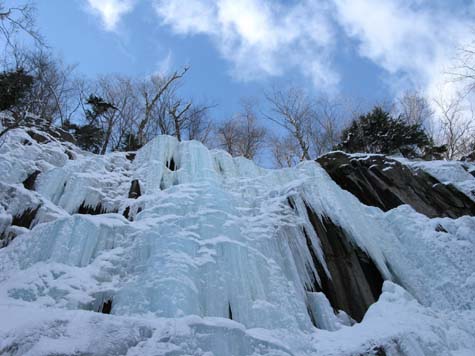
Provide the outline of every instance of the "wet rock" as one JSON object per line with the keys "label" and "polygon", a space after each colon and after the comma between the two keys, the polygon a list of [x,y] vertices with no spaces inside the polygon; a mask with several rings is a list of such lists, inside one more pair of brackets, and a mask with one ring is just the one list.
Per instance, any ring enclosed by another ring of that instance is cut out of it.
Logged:
{"label": "wet rock", "polygon": [[133,161],[135,158],[136,157],[136,153],[134,152],[130,152],[126,154],[126,159],[130,160],[128,161]]}
{"label": "wet rock", "polygon": [[103,304],[99,312],[106,314],[110,314],[110,313],[112,309],[112,299],[110,298],[111,299],[107,299]]}
{"label": "wet rock", "polygon": [[38,170],[36,170],[31,174],[23,181],[23,185],[26,189],[30,190],[34,190],[34,186],[36,181],[36,179],[41,172]]}
{"label": "wet rock", "polygon": [[46,143],[51,141],[49,137],[48,136],[37,131],[29,130],[27,132],[32,139],[39,143]]}
{"label": "wet rock", "polygon": [[106,213],[106,211],[107,210],[103,209],[102,204],[99,203],[98,205],[94,206],[90,206],[85,204],[85,202],[83,202],[79,208],[77,213],[79,214],[98,215]]}
{"label": "wet rock", "polygon": [[354,156],[338,151],[321,156],[317,160],[320,164],[340,187],[352,193],[364,204],[378,207],[385,211],[389,210],[403,204],[409,204],[417,211],[429,217],[447,217],[456,218],[466,215],[475,216],[475,202],[468,197],[451,184],[444,184],[426,172],[420,169],[413,170],[393,159],[380,155]]}
{"label": "wet rock", "polygon": [[132,199],[136,199],[141,196],[141,192],[140,185],[139,181],[136,179],[131,182],[131,186],[129,190],[128,197],[128,198]]}
{"label": "wet rock", "polygon": [[23,211],[21,214],[13,216],[12,223],[12,225],[23,227],[28,229],[31,228],[33,220],[34,220],[40,207],[40,205],[35,208],[29,208]]}
{"label": "wet rock", "polygon": [[124,211],[123,214],[124,217],[128,220],[129,220],[130,210],[130,208],[131,207],[127,206]]}
{"label": "wet rock", "polygon": [[1,233],[0,234],[0,248],[3,248],[9,245],[16,237],[29,231],[29,229],[23,227],[17,226],[11,225],[13,226],[9,226],[6,230]]}
{"label": "wet rock", "polygon": [[[356,321],[361,321],[369,306],[375,302],[381,293],[384,280],[381,274],[371,259],[358,247],[352,244],[343,229],[332,222],[330,218],[324,216],[320,217],[311,209],[307,205],[307,214],[319,238],[331,279],[328,278],[316,256],[312,256],[322,284],[315,286],[316,291],[322,291],[326,296],[332,306],[336,310],[343,310]],[[310,251],[312,251],[310,239],[306,238]]]}
{"label": "wet rock", "polygon": [[27,131],[29,135],[39,143],[50,142],[52,138],[65,142],[76,144],[76,141],[73,135],[67,131],[59,127],[56,127],[46,120],[36,117],[27,117],[23,125],[32,129]]}

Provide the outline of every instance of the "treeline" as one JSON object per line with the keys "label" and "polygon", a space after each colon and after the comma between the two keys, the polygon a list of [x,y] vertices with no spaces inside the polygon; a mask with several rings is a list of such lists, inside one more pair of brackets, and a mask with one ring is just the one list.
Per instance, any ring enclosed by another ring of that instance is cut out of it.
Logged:
{"label": "treeline", "polygon": [[[117,74],[104,75],[92,80],[85,80],[78,75],[75,67],[64,63],[52,54],[34,27],[34,15],[31,4],[13,9],[5,9],[0,0],[0,32],[4,38],[4,55],[0,77],[0,109],[4,114],[0,137],[13,128],[23,125],[29,115],[40,117],[49,125],[60,127],[74,135],[79,146],[86,150],[100,154],[116,150],[127,151],[137,150],[158,134],[174,135],[179,140],[198,140],[211,147],[221,147],[233,155],[254,159],[265,152],[270,153],[278,166],[291,166],[302,160],[313,159],[328,151],[338,149],[350,152],[362,152],[396,154],[427,159],[460,158],[475,149],[473,118],[467,118],[467,114],[474,113],[464,106],[467,95],[474,87],[469,87],[466,93],[450,100],[438,100],[433,103],[418,93],[408,93],[393,103],[376,105],[369,113],[361,112],[357,107],[341,101],[312,97],[301,88],[273,88],[265,93],[262,110],[256,100],[244,100],[239,111],[229,118],[218,120],[212,118],[213,104],[182,97],[179,92],[190,68],[186,67],[167,75],[157,74],[141,79]],[[28,36],[34,44],[27,49],[19,45],[17,39],[19,34]],[[458,73],[460,79],[470,81],[470,76],[465,73]],[[432,110],[435,103],[437,114]],[[271,131],[270,126],[278,128]]]}

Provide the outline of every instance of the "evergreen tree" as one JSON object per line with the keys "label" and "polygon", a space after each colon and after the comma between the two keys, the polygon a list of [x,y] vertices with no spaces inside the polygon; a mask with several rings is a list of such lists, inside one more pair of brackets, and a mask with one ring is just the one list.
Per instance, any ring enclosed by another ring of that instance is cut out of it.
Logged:
{"label": "evergreen tree", "polygon": [[86,101],[86,104],[90,106],[91,108],[87,110],[86,111],[86,118],[90,121],[95,121],[96,119],[104,114],[109,110],[117,110],[117,108],[113,105],[112,104],[107,102],[102,98],[91,94]]}
{"label": "evergreen tree", "polygon": [[75,125],[71,127],[75,136],[79,146],[85,150],[95,153],[100,153],[105,137],[105,133],[100,124],[100,117],[110,110],[118,110],[115,106],[107,102],[102,98],[91,94],[86,101],[86,104],[91,107],[85,111],[87,124],[81,126]]}
{"label": "evergreen tree", "polygon": [[352,122],[350,126],[343,131],[342,136],[342,142],[337,148],[347,152],[363,152],[389,154],[400,152],[406,156],[416,156],[418,148],[421,150],[425,150],[433,145],[431,141],[424,131],[421,125],[417,123],[408,123],[400,117],[394,118],[380,107],[375,107],[370,113],[361,116]]}
{"label": "evergreen tree", "polygon": [[89,123],[85,125],[77,125],[68,121],[63,123],[62,128],[63,129],[71,133],[75,137],[77,145],[83,149],[95,153],[99,153],[104,135],[104,131],[93,123]]}
{"label": "evergreen tree", "polygon": [[78,141],[78,145],[85,150],[98,154],[101,148],[103,139],[104,137],[104,133],[102,129],[92,123],[90,123],[79,127],[76,131],[76,137]]}
{"label": "evergreen tree", "polygon": [[20,110],[25,104],[25,100],[30,89],[33,83],[33,77],[27,74],[23,68],[20,68],[14,71],[4,72],[0,73],[0,111],[11,110],[15,109]]}

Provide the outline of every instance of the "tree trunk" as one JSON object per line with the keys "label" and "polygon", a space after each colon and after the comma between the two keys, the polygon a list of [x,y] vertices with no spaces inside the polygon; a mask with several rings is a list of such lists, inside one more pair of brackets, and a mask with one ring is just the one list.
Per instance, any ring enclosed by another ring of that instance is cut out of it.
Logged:
{"label": "tree trunk", "polygon": [[149,119],[149,111],[147,108],[146,110],[144,119],[140,122],[137,133],[137,138],[139,145],[143,146],[145,143],[144,131]]}
{"label": "tree trunk", "polygon": [[176,137],[179,142],[181,141],[181,129],[180,124],[178,119],[176,119],[174,120],[175,124],[175,133]]}
{"label": "tree trunk", "polygon": [[112,133],[112,129],[113,125],[112,122],[109,122],[108,129],[107,127],[106,135],[104,139],[104,141],[100,154],[103,155],[106,153],[107,147],[109,143],[110,138]]}

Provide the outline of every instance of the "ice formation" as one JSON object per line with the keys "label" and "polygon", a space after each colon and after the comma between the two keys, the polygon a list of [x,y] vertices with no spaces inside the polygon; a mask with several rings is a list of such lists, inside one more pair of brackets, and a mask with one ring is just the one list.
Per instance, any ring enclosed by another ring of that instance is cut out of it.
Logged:
{"label": "ice formation", "polygon": [[[0,233],[4,247],[0,250],[0,355],[200,355],[204,356],[251,355],[475,355],[475,217],[428,218],[405,204],[386,212],[363,204],[353,195],[339,187],[316,161],[304,162],[294,168],[276,170],[264,169],[243,158],[233,158],[221,150],[209,150],[196,141],[180,142],[169,136],[157,137],[133,155],[117,152],[97,156],[51,138],[39,144],[22,129],[12,130],[0,147]],[[471,174],[447,175],[443,163],[424,163],[424,169],[454,180],[465,191],[475,184]]]}

